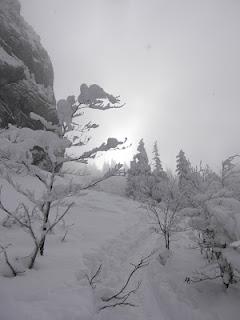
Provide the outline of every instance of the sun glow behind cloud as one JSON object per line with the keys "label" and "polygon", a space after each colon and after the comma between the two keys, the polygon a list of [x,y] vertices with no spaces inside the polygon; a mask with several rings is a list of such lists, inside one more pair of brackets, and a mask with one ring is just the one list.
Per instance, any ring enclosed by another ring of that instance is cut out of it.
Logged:
{"label": "sun glow behind cloud", "polygon": [[[181,147],[195,164],[200,159],[212,165],[220,163],[223,158],[239,151],[238,137],[240,133],[239,119],[240,87],[240,65],[239,61],[240,49],[239,35],[240,21],[239,17],[240,1],[212,0],[193,1],[189,0],[178,1],[156,0],[143,1],[135,0],[114,1],[110,0],[69,1],[61,0],[21,0],[24,16],[37,31],[52,59],[55,72],[55,92],[57,99],[64,98],[78,90],[81,83],[97,83],[110,93],[120,94],[127,106],[121,110],[92,114],[91,120],[95,120],[101,127],[94,132],[93,146],[99,145],[109,137],[116,136],[122,139],[128,137],[133,144],[132,153],[136,150],[138,141],[143,137],[150,157],[154,140],[158,140],[161,158],[165,165],[174,168],[176,155]],[[111,155],[115,158],[129,158],[127,150],[123,157],[119,151]]]}
{"label": "sun glow behind cloud", "polygon": [[138,130],[136,126],[134,126],[134,123],[129,123],[127,120],[124,126],[119,125],[117,120],[117,122],[115,126],[116,127],[111,130],[104,130],[108,135],[109,137],[113,137],[118,139],[120,141],[124,141],[127,137],[127,141],[116,150],[111,150],[107,152],[99,154],[96,158],[96,164],[99,168],[103,168],[102,167],[105,162],[110,163],[113,161],[117,163],[122,163],[122,164],[126,163],[128,165],[132,159],[134,154],[136,151],[136,139],[138,138],[136,134]]}

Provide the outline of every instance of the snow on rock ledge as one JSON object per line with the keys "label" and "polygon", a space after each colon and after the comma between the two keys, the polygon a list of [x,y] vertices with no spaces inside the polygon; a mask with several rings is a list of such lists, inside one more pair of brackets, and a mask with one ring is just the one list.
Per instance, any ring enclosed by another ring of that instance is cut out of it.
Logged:
{"label": "snow on rock ledge", "polygon": [[6,127],[8,123],[35,128],[41,128],[40,122],[33,122],[29,115],[32,111],[43,116],[53,123],[57,123],[57,119],[53,89],[53,68],[49,57],[46,51],[41,45],[40,38],[34,31],[31,26],[28,25],[20,14],[20,4],[18,0],[0,0],[0,127]]}

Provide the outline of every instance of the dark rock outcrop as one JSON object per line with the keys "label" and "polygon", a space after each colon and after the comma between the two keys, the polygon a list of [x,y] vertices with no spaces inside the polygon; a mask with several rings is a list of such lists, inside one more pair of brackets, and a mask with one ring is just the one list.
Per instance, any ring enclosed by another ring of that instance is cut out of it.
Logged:
{"label": "dark rock outcrop", "polygon": [[41,128],[40,122],[31,120],[28,114],[32,111],[42,116],[53,123],[58,123],[55,105],[56,105],[53,89],[53,68],[49,57],[46,51],[42,46],[40,42],[40,38],[34,31],[31,26],[28,25],[20,14],[20,4],[18,0],[0,0],[0,127],[5,127],[10,123],[20,126],[25,126],[33,128]]}

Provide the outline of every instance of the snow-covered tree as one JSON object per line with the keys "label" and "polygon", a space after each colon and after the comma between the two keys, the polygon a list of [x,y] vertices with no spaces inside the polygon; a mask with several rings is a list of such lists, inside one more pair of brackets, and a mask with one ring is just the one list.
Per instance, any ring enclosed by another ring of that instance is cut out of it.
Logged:
{"label": "snow-covered tree", "polygon": [[[30,255],[27,263],[28,269],[33,267],[38,253],[43,255],[46,241],[46,237],[52,230],[64,217],[74,204],[70,197],[92,186],[114,174],[121,166],[117,165],[103,176],[86,184],[82,183],[77,184],[67,183],[63,180],[61,169],[64,164],[71,162],[76,162],[85,163],[90,159],[95,158],[98,152],[102,152],[117,148],[123,143],[114,138],[110,138],[99,146],[79,154],[79,148],[73,153],[73,148],[81,146],[87,143],[89,139],[84,135],[90,130],[98,126],[89,122],[82,126],[72,120],[82,115],[82,109],[87,108],[102,110],[121,107],[119,104],[119,99],[107,94],[98,86],[94,84],[88,95],[88,103],[82,98],[83,94],[81,90],[77,104],[74,97],[69,98],[58,103],[57,108],[60,126],[53,125],[37,114],[32,113],[31,118],[35,121],[40,121],[46,130],[32,130],[28,128],[18,128],[11,126],[7,129],[0,132],[0,165],[1,175],[15,190],[23,195],[27,201],[21,201],[16,208],[12,210],[6,200],[6,191],[2,186],[0,196],[0,208],[5,215],[10,218],[22,227],[31,237],[34,243],[34,247],[33,251]],[[38,187],[42,192],[40,197],[36,195],[34,188],[28,189],[24,188],[18,181],[19,173],[27,175],[31,175]],[[86,95],[88,86],[82,87]],[[64,101],[68,104],[64,110]],[[36,217],[38,215],[38,223],[35,223]],[[31,205],[27,204],[30,200]],[[98,97],[98,89],[100,93]]]}
{"label": "snow-covered tree", "polygon": [[234,197],[240,200],[240,165],[239,158],[240,160],[240,155],[236,154],[229,157],[223,161],[222,162],[220,176],[220,180],[223,188],[227,188],[227,189],[232,191],[234,195]]}
{"label": "snow-covered tree", "polygon": [[158,147],[157,141],[155,141],[153,148],[153,174],[157,177],[161,178],[161,177],[163,173],[163,169],[162,164],[160,158]]}
{"label": "snow-covered tree", "polygon": [[181,149],[177,156],[177,160],[176,171],[178,176],[179,182],[179,188],[180,190],[184,190],[189,181],[189,177],[191,172],[191,166],[189,160],[188,161],[184,153]]}
{"label": "snow-covered tree", "polygon": [[160,202],[162,199],[165,188],[166,181],[168,178],[167,174],[166,173],[163,169],[159,154],[157,141],[155,141],[153,148],[153,172],[152,170],[153,179],[154,183],[153,181],[152,194],[152,198]]}
{"label": "snow-covered tree", "polygon": [[239,218],[240,202],[219,192],[213,195],[198,195],[198,207],[191,210],[191,226],[196,233],[196,240],[202,254],[204,254],[212,268],[211,269],[207,266],[201,270],[201,273],[193,275],[193,282],[219,278],[221,278],[224,286],[227,288],[238,281],[240,276],[239,269],[240,265],[239,260],[240,256],[238,251],[233,249],[233,244],[239,241],[240,237],[239,222]]}
{"label": "snow-covered tree", "polygon": [[128,172],[127,183],[127,189],[126,191],[128,196],[140,200],[144,200],[151,197],[151,193],[153,182],[152,174],[151,173],[151,169],[148,158],[145,148],[144,144],[143,139],[141,139],[137,148],[138,154],[134,155],[133,159],[130,163],[130,168]]}
{"label": "snow-covered tree", "polygon": [[185,204],[187,207],[192,201],[192,199],[195,194],[199,192],[199,190],[201,183],[202,178],[201,176],[201,172],[198,167],[194,168],[191,165],[190,161],[186,158],[185,154],[181,149],[180,151],[176,158],[177,158],[176,170],[178,178],[178,184],[180,192],[182,193]]}

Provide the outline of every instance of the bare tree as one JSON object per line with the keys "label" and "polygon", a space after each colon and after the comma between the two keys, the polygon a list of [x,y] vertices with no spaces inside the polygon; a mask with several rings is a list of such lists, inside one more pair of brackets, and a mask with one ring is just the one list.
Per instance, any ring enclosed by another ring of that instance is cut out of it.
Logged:
{"label": "bare tree", "polygon": [[[6,214],[17,222],[31,237],[34,244],[34,248],[32,253],[29,257],[28,268],[31,269],[33,268],[38,252],[41,252],[42,247],[47,235],[64,217],[69,211],[72,207],[74,203],[72,202],[66,204],[64,209],[60,216],[46,226],[45,222],[45,218],[43,215],[42,226],[42,231],[39,235],[34,226],[34,214],[33,214],[36,209],[36,206],[31,209],[22,202],[17,208],[17,210],[13,211],[9,210],[3,202],[2,199],[2,187],[0,190],[0,207],[4,212]],[[20,209],[23,209],[23,215],[19,217],[18,213]]]}
{"label": "bare tree", "polygon": [[164,239],[166,249],[170,250],[170,244],[172,236],[175,233],[182,230],[179,225],[181,218],[180,210],[182,203],[182,197],[178,189],[176,180],[172,177],[165,181],[165,191],[163,195],[163,199],[161,202],[155,201],[150,201],[146,206],[150,222],[154,229],[157,233],[162,235]]}

